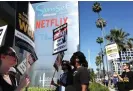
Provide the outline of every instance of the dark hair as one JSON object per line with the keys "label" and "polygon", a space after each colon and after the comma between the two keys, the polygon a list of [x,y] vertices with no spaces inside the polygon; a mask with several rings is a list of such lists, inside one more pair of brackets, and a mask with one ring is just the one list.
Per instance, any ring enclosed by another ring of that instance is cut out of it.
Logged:
{"label": "dark hair", "polygon": [[[18,58],[15,51],[12,47],[4,45],[5,46],[1,46],[0,49],[0,58],[1,56],[1,54],[8,54],[9,51],[15,52],[14,55],[15,55],[17,59],[17,64],[18,62]],[[1,64],[1,59],[0,60],[0,66]]]}
{"label": "dark hair", "polygon": [[130,64],[129,63],[125,63],[126,65],[126,67],[127,65],[129,70],[130,68]]}
{"label": "dark hair", "polygon": [[10,50],[10,46],[1,46],[0,49],[0,55],[3,54],[9,53],[7,52]]}
{"label": "dark hair", "polygon": [[72,71],[72,69],[69,61],[65,60],[63,60],[62,63],[62,65],[66,65],[68,67],[68,71]]}
{"label": "dark hair", "polygon": [[82,52],[79,51],[74,53],[73,54],[70,60],[71,65],[74,65],[76,61],[77,58],[79,63],[79,64],[83,66],[84,67],[88,67],[88,63],[85,56]]}

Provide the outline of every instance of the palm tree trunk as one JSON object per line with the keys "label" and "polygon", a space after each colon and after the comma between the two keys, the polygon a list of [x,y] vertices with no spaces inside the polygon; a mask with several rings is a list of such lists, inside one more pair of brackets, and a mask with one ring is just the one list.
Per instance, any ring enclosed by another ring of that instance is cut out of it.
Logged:
{"label": "palm tree trunk", "polygon": [[99,12],[98,14],[98,18],[101,18]]}
{"label": "palm tree trunk", "polygon": [[[100,64],[100,73],[101,71],[101,62]],[[101,78],[101,77],[100,76],[100,78]]]}
{"label": "palm tree trunk", "polygon": [[[105,78],[105,70],[104,57],[102,47],[101,48],[102,56],[101,54],[102,58],[103,68],[104,80]],[[104,44],[104,40],[103,29],[103,25],[102,23],[101,33],[102,31],[103,42]]]}

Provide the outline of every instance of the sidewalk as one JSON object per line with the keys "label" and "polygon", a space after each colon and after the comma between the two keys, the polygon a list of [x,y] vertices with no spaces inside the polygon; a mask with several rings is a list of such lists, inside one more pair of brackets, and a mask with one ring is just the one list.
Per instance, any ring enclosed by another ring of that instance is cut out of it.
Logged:
{"label": "sidewalk", "polygon": [[110,91],[117,91],[115,89],[109,88]]}

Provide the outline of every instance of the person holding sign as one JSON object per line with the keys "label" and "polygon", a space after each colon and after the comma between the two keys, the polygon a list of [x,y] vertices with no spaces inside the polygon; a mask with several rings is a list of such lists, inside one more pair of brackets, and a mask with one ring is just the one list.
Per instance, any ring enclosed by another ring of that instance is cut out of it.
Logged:
{"label": "person holding sign", "polygon": [[53,80],[52,80],[51,84],[59,88],[59,86],[64,86],[65,87],[69,86],[73,84],[73,78],[71,66],[70,67],[69,61],[64,60],[63,62],[62,60],[62,69],[64,73],[60,75],[60,79],[58,80],[58,84],[55,84]]}
{"label": "person holding sign", "polygon": [[12,47],[7,46],[4,46],[0,47],[0,90],[3,91],[22,91],[22,89],[26,86],[28,86],[30,82],[28,76],[26,75],[22,78],[21,82],[18,86],[15,84],[15,80],[14,75],[13,77],[10,73],[9,75],[9,70],[10,68],[15,66],[17,63],[18,59],[15,51]]}
{"label": "person holding sign", "polygon": [[122,74],[122,76],[120,76],[116,73],[114,74],[118,76],[116,77],[118,77],[120,81],[124,83],[124,89],[121,90],[124,91],[133,91],[133,73],[130,69],[130,65],[131,64],[127,63],[123,65],[123,69],[125,70]]}

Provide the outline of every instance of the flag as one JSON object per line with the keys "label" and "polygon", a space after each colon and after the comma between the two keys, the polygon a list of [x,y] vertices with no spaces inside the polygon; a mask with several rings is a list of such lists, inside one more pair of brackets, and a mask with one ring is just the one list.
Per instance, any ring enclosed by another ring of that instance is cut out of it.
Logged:
{"label": "flag", "polygon": [[58,71],[59,69],[60,64],[61,65],[62,60],[64,56],[64,52],[62,52],[58,54],[56,59],[54,65],[53,65],[56,70]]}

